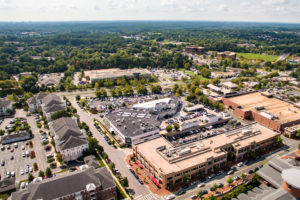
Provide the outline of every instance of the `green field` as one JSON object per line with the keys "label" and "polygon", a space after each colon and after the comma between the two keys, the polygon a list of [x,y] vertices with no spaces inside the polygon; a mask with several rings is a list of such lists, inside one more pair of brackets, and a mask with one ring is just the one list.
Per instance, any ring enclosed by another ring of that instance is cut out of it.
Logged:
{"label": "green field", "polygon": [[238,56],[241,56],[245,58],[245,59],[252,60],[257,60],[270,61],[272,62],[277,60],[279,56],[271,55],[256,54],[252,53],[237,53]]}

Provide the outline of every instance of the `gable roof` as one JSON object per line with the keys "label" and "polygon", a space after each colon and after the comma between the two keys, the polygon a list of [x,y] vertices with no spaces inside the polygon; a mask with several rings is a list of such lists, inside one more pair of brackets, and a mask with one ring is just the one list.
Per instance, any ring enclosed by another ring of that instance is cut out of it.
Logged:
{"label": "gable roof", "polygon": [[103,186],[102,187],[103,190],[116,186],[111,175],[106,168],[100,168],[96,169],[92,168],[88,168],[88,169],[76,171],[71,173],[67,173],[63,175],[59,175],[55,177],[48,179],[42,181],[37,183],[30,183],[26,189],[21,191],[12,193],[12,199],[17,200],[42,199],[46,200],[47,199],[54,199],[84,190],[86,190],[86,186],[92,183],[97,187]]}
{"label": "gable roof", "polygon": [[36,97],[32,97],[27,100],[27,104],[36,104],[37,102]]}
{"label": "gable roof", "polygon": [[0,193],[2,193],[16,189],[15,182],[15,177],[11,178],[8,179],[6,178],[1,181],[0,182]]}
{"label": "gable roof", "polygon": [[41,100],[49,94],[46,93],[39,93],[35,96],[36,100]]}
{"label": "gable roof", "polygon": [[64,143],[60,145],[60,149],[63,150],[73,148],[84,145],[85,144],[87,144],[87,140],[72,136],[70,136]]}
{"label": "gable roof", "polygon": [[11,103],[12,102],[4,99],[0,99],[0,107],[8,107]]}
{"label": "gable roof", "polygon": [[42,101],[45,106],[48,107],[54,104],[59,104],[63,103],[61,99],[58,95],[54,94],[49,94],[43,98]]}
{"label": "gable roof", "polygon": [[46,109],[44,109],[46,113],[55,112],[62,111],[60,110],[65,110],[65,107],[59,104],[54,104],[50,106],[45,108]]}

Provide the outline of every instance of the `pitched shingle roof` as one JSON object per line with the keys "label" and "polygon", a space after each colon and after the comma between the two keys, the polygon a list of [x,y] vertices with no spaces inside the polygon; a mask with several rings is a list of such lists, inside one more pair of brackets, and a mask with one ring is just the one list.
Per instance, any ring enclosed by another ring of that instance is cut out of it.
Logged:
{"label": "pitched shingle roof", "polygon": [[11,103],[12,102],[4,99],[0,99],[0,107],[8,107]]}
{"label": "pitched shingle roof", "polygon": [[103,190],[116,186],[111,175],[106,168],[100,168],[96,169],[92,168],[87,169],[73,172],[65,175],[61,175],[48,179],[42,181],[37,183],[30,183],[26,189],[18,192],[12,193],[12,200],[20,200],[43,199],[45,200],[58,198],[64,196],[80,191],[85,190],[87,185],[92,183],[96,186],[102,186]]}
{"label": "pitched shingle roof", "polygon": [[70,136],[61,146],[60,144],[60,149],[63,150],[73,148],[84,145],[85,144],[87,144],[87,140],[72,136]]}
{"label": "pitched shingle roof", "polygon": [[55,94],[49,94],[43,98],[42,101],[45,106],[48,107],[55,104],[61,104],[62,102],[61,98],[57,95]]}
{"label": "pitched shingle roof", "polygon": [[36,104],[37,102],[36,98],[34,97],[32,97],[28,99],[27,102],[29,104]]}
{"label": "pitched shingle roof", "polygon": [[65,110],[65,107],[59,104],[54,104],[50,106],[45,108],[45,112],[48,113],[53,112],[57,112],[63,110]]}

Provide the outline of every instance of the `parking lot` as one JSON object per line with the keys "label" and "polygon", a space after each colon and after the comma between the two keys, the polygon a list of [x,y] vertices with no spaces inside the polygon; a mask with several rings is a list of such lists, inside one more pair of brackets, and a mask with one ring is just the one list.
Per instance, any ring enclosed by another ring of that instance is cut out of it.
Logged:
{"label": "parking lot", "polygon": [[[31,128],[33,136],[30,140],[9,144],[4,145],[0,144],[1,152],[0,162],[1,164],[0,168],[1,180],[5,177],[14,176],[16,177],[16,181],[20,181],[28,178],[28,172],[29,174],[32,170],[32,174],[36,177],[38,174],[39,169],[44,171],[47,167],[47,163],[46,152],[43,147],[41,143],[42,143],[42,139],[39,133],[39,130],[36,125],[36,122],[33,116],[26,117],[26,113],[22,110],[17,110],[14,118],[20,117],[25,118]],[[9,125],[13,118],[7,118],[3,120],[0,126],[0,129],[5,130],[5,127]],[[38,164],[38,170],[34,172],[34,168],[33,166],[35,162]],[[35,157],[30,159],[31,151],[34,151]],[[29,146],[32,141],[33,146],[31,147]]]}

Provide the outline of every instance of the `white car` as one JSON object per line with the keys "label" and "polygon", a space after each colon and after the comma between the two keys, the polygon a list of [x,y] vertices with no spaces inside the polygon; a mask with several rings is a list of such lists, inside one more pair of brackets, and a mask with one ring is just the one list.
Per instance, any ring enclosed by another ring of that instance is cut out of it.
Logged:
{"label": "white car", "polygon": [[22,157],[25,157],[26,155],[24,151],[22,154]]}
{"label": "white car", "polygon": [[29,172],[33,172],[33,168],[31,166],[29,169]]}
{"label": "white car", "polygon": [[29,172],[28,168],[25,168],[25,173],[27,174]]}
{"label": "white car", "polygon": [[169,195],[166,197],[166,200],[170,200],[175,199],[176,196],[173,194]]}
{"label": "white car", "polygon": [[21,188],[24,189],[26,185],[26,183],[24,182],[21,183]]}
{"label": "white car", "polygon": [[201,183],[196,186],[198,187],[204,187],[206,185],[203,183]]}
{"label": "white car", "polygon": [[20,148],[23,150],[25,150],[25,146],[24,145]]}
{"label": "white car", "polygon": [[238,167],[242,167],[243,166],[243,162],[241,162],[237,164]]}
{"label": "white car", "polygon": [[22,168],[20,171],[21,176],[22,175],[24,175],[24,170]]}
{"label": "white car", "polygon": [[11,173],[12,178],[13,177],[15,177],[15,172],[13,170]]}

